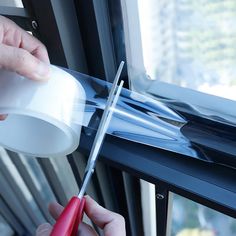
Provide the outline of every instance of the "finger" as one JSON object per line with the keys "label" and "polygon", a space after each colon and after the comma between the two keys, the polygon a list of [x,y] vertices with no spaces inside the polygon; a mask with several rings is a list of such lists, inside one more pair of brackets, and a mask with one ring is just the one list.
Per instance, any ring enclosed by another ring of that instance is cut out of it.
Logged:
{"label": "finger", "polygon": [[59,204],[55,202],[56,203],[52,203],[48,205],[50,206],[48,208],[51,215],[56,221],[62,212],[64,208],[64,207]]}
{"label": "finger", "polygon": [[50,67],[46,64],[35,57],[25,50],[20,48],[17,48],[9,46],[2,44],[0,44],[0,55],[1,53],[0,62],[0,67],[1,67],[8,70],[14,71],[24,76],[33,80],[48,80],[49,78]]}
{"label": "finger", "polygon": [[36,232],[36,236],[49,236],[52,230],[52,226],[48,223],[43,223],[45,224],[41,224],[37,229]]}
{"label": "finger", "polygon": [[48,54],[46,48],[40,41],[30,34],[21,28],[16,24],[12,21],[6,18],[1,16],[1,19],[3,23],[4,32],[3,43],[9,46],[18,47],[26,50],[40,60],[48,64],[49,64],[49,59]]}
{"label": "finger", "polygon": [[42,61],[48,64],[50,63],[46,47],[37,39],[25,31],[22,30],[22,35],[21,48],[22,48],[28,51],[37,58]]}
{"label": "finger", "polygon": [[89,225],[85,223],[81,222],[79,226],[78,235],[79,236],[98,236],[98,235],[93,228]]}
{"label": "finger", "polygon": [[5,114],[0,114],[0,121],[2,121],[6,119],[7,115]]}
{"label": "finger", "polygon": [[112,236],[110,235],[117,236],[122,236],[126,235],[125,230],[125,223],[124,218],[120,215],[116,213],[110,211],[102,207],[96,203],[93,199],[88,196],[86,196],[86,198],[85,211],[88,217],[98,226],[103,229],[104,229],[104,234],[107,236]]}

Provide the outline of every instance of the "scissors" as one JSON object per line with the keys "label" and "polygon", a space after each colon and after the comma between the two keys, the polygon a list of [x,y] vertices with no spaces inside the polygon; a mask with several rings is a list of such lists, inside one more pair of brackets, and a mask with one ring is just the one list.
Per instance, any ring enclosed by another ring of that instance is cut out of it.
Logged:
{"label": "scissors", "polygon": [[124,81],[120,82],[119,86],[117,85],[121,73],[123,68],[124,62],[122,61],[117,71],[104,111],[95,137],[89,157],[86,167],[82,183],[78,196],[73,196],[68,203],[54,225],[52,231],[50,235],[53,236],[75,236],[78,230],[78,227],[82,220],[84,211],[85,203],[84,193],[94,171],[95,165],[107,130],[112,117],[113,112],[118,100]]}

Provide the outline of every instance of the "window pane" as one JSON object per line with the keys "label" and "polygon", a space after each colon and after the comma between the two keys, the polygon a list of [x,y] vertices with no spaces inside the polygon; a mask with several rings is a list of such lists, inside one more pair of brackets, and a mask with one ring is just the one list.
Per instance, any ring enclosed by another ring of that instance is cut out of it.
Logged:
{"label": "window pane", "polygon": [[180,196],[176,194],[173,194],[172,222],[171,223],[171,236],[222,236],[232,236],[236,235],[236,219],[233,218],[211,209],[202,205]]}
{"label": "window pane", "polygon": [[15,7],[19,7],[23,8],[23,5],[21,0],[1,0],[0,2],[0,6]]}
{"label": "window pane", "polygon": [[2,216],[1,214],[0,217],[0,235],[9,236],[15,235],[14,234],[14,233],[11,227],[10,226],[5,220]]}
{"label": "window pane", "polygon": [[216,1],[208,0],[152,0],[146,1],[138,0],[138,6],[144,65],[147,73],[152,79],[166,82],[208,93],[236,100],[236,42],[236,0],[220,0]]}
{"label": "window pane", "polygon": [[142,210],[144,233],[145,236],[155,236],[156,234],[156,209],[155,190],[155,185],[148,182],[144,180],[140,179],[141,190]]}

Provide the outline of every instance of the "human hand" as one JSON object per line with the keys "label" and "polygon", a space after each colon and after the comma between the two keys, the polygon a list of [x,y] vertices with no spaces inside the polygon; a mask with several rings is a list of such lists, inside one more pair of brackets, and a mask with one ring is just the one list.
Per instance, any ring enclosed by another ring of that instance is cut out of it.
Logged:
{"label": "human hand", "polygon": [[[50,68],[49,65],[50,64],[48,55],[47,51],[45,47],[41,42],[18,26],[12,21],[0,15],[0,68],[16,72],[21,75],[33,80],[47,80],[49,77]],[[8,116],[4,114],[0,114],[0,120],[3,120]]]}
{"label": "human hand", "polygon": [[45,47],[41,42],[31,35],[22,29],[12,21],[0,15],[0,68],[16,72],[21,75],[33,80],[47,80],[49,76],[49,71],[50,69],[49,64],[49,60],[47,51]]}
{"label": "human hand", "polygon": [[[85,212],[86,214],[93,222],[95,224],[104,231],[104,236],[124,236],[126,235],[125,228],[125,223],[124,218],[120,215],[116,213],[110,211],[102,207],[96,203],[93,199],[88,196],[85,196],[86,200],[85,207]],[[92,227],[82,222],[79,227],[78,231],[77,236],[98,236],[98,235]],[[52,226],[48,223],[46,223],[41,225],[37,228],[36,235],[37,236],[49,236],[51,232],[52,228]],[[57,203],[54,203],[49,205],[49,211],[53,218],[56,220],[59,216],[63,210],[63,207]]]}

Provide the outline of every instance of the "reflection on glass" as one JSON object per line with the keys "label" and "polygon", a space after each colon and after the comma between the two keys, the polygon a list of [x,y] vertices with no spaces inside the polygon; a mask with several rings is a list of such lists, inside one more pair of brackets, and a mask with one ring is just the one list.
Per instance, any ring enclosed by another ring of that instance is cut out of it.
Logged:
{"label": "reflection on glass", "polygon": [[231,236],[236,236],[236,219],[228,216],[209,208],[202,205],[180,196],[176,194],[173,194],[172,222],[171,223],[171,236]]}
{"label": "reflection on glass", "polygon": [[158,1],[154,0],[145,1],[139,0],[138,2],[140,22],[140,27],[144,62],[147,73],[151,79],[159,80],[204,92],[236,100],[236,66],[236,46],[235,42],[236,38],[236,0],[230,0],[227,1],[223,0],[214,1],[210,0],[162,0]]}
{"label": "reflection on glass", "polygon": [[18,7],[23,8],[22,0],[1,0],[0,2],[0,6],[13,7]]}
{"label": "reflection on glass", "polygon": [[155,185],[144,180],[140,179],[141,193],[142,214],[143,220],[144,236],[153,236],[157,235],[156,228],[156,209],[155,190]]}
{"label": "reflection on glass", "polygon": [[47,205],[51,202],[52,202],[56,201],[55,197],[49,184],[47,179],[42,170],[39,164],[36,159],[36,158],[27,157],[21,154],[19,154],[19,157],[24,164],[28,171],[30,176],[32,179],[38,192],[40,192],[41,196],[43,199],[46,205]]}
{"label": "reflection on glass", "polygon": [[3,235],[7,236],[14,235],[14,233],[11,227],[5,220],[1,214],[0,217],[0,234]]}

